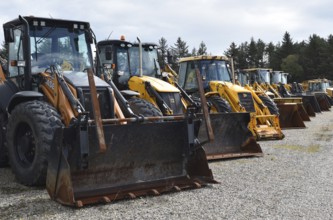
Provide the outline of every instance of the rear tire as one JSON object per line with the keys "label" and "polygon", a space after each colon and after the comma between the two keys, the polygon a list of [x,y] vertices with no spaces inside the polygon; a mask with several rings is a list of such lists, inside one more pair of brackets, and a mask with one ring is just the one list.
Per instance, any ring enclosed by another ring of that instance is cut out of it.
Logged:
{"label": "rear tire", "polygon": [[133,97],[128,100],[130,107],[135,114],[139,115],[143,115],[144,117],[148,117],[163,116],[162,112],[156,107],[151,103],[141,98]]}
{"label": "rear tire", "polygon": [[264,104],[265,105],[266,105],[272,115],[279,115],[279,110],[277,106],[272,99],[266,96],[260,95],[259,97],[262,101]]}
{"label": "rear tire", "polygon": [[30,101],[19,104],[14,108],[8,121],[7,136],[8,156],[12,170],[17,180],[21,183],[28,186],[38,186],[45,185],[48,160],[49,153],[51,146],[55,129],[62,126],[62,124],[60,116],[54,108],[45,102],[34,100],[35,101]]}
{"label": "rear tire", "polygon": [[207,98],[207,101],[210,103],[211,107],[211,112],[217,113],[228,113],[232,112],[232,110],[230,104],[224,99],[218,96],[211,96]]}
{"label": "rear tire", "polygon": [[6,136],[5,138],[6,128],[5,130],[7,121],[6,119],[6,115],[0,110],[0,167],[4,167],[8,166],[8,159],[6,145]]}

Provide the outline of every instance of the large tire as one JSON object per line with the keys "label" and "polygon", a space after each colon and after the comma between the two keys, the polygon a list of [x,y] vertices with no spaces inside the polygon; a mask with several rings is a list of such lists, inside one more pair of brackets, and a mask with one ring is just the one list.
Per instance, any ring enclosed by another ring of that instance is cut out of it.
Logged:
{"label": "large tire", "polygon": [[5,135],[6,131],[6,127],[7,119],[6,121],[6,116],[0,109],[0,167],[4,167],[8,166],[8,159],[6,145],[6,139]]}
{"label": "large tire", "polygon": [[133,97],[128,100],[130,107],[135,114],[139,115],[143,115],[144,117],[148,117],[163,116],[162,112],[156,107],[151,103],[143,99],[135,97]]}
{"label": "large tire", "polygon": [[265,105],[266,105],[272,115],[279,115],[279,110],[277,106],[272,99],[266,96],[260,95],[259,97],[262,101],[264,104]]}
{"label": "large tire", "polygon": [[232,112],[232,110],[230,104],[224,99],[218,96],[211,96],[207,98],[207,100],[210,104],[211,108],[211,112],[220,113],[228,113]]}
{"label": "large tire", "polygon": [[16,106],[12,112],[8,120],[7,135],[7,144],[9,161],[13,172],[17,180],[21,183],[28,186],[40,186],[45,185],[48,160],[48,157],[52,142],[55,128],[62,126],[62,124],[60,116],[54,108],[45,102],[35,100],[22,103]]}

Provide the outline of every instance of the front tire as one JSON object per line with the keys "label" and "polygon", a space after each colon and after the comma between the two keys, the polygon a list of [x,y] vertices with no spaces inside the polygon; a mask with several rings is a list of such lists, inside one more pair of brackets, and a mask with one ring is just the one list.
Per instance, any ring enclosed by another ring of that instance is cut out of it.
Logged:
{"label": "front tire", "polygon": [[151,103],[141,98],[135,97],[133,97],[128,100],[130,107],[135,114],[139,115],[143,115],[144,117],[148,117],[163,116],[162,112],[156,107]]}
{"label": "front tire", "polygon": [[218,113],[228,113],[232,112],[231,108],[228,102],[224,99],[218,96],[211,96],[207,98],[207,100],[210,104],[211,108],[210,107],[211,112]]}
{"label": "front tire", "polygon": [[6,145],[5,146],[6,139],[5,135],[6,131],[6,127],[7,119],[6,121],[6,116],[0,109],[0,167],[6,167],[8,164],[8,159]]}
{"label": "front tire", "polygon": [[8,120],[7,136],[8,156],[12,170],[17,180],[21,183],[28,186],[38,186],[45,185],[48,160],[49,153],[55,129],[62,126],[62,124],[60,116],[54,108],[45,102],[35,100],[21,103],[17,105],[12,112]]}
{"label": "front tire", "polygon": [[272,99],[266,96],[260,95],[259,98],[261,99],[264,104],[264,106],[265,104],[272,115],[279,115],[279,110],[277,106]]}

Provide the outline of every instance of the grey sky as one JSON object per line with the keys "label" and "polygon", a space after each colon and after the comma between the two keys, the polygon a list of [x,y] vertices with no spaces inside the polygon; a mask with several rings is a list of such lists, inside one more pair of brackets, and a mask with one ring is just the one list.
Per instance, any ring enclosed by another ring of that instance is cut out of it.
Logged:
{"label": "grey sky", "polygon": [[[205,42],[209,52],[218,55],[223,54],[233,41],[238,45],[243,42],[248,41],[254,36],[255,41],[259,38],[267,43],[271,42],[276,43],[281,40],[285,31],[289,32],[294,42],[298,41],[307,40],[310,35],[315,33],[325,38],[332,33],[333,15],[333,2],[329,0],[306,1],[302,0],[282,0],[278,1],[260,0],[245,1],[241,0],[228,1],[222,0],[169,0],[165,1],[143,0],[97,0],[93,1],[83,0],[59,0],[55,1],[35,0],[12,0],[0,2],[1,13],[0,18],[1,23],[14,19],[21,15],[32,15],[42,17],[49,17],[65,19],[89,21],[96,35],[98,40],[104,40],[112,33],[111,38],[118,38],[124,34],[127,40],[134,41],[138,35],[142,41],[157,42],[162,37],[166,38],[169,46],[173,46],[179,36],[188,43],[190,52],[193,47],[197,48],[201,41]],[[3,31],[1,27],[0,40],[3,43]]]}

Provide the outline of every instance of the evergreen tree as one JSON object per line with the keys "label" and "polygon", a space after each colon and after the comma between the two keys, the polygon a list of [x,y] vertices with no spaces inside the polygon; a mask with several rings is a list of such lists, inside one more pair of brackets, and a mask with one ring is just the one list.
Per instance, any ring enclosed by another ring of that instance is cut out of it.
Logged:
{"label": "evergreen tree", "polygon": [[191,56],[197,56],[198,54],[196,49],[195,47],[192,49]]}
{"label": "evergreen tree", "polygon": [[294,54],[295,52],[294,48],[294,44],[290,35],[289,32],[286,31],[283,37],[282,44],[281,42],[281,47],[279,49],[279,54],[281,61],[289,55]]}
{"label": "evergreen tree", "polygon": [[229,47],[224,53],[225,55],[229,57],[233,57],[234,67],[237,69],[239,66],[239,49],[235,43],[233,42],[232,42]]}
{"label": "evergreen tree", "polygon": [[256,49],[257,53],[256,58],[256,67],[260,68],[261,67],[265,67],[267,63],[266,61],[265,63],[265,50],[266,44],[260,39],[258,39],[256,43]]}
{"label": "evergreen tree", "polygon": [[249,69],[250,68],[254,68],[258,66],[258,62],[257,57],[258,59],[257,53],[258,53],[256,45],[256,43],[253,38],[252,36],[251,39],[248,49],[247,60]]}
{"label": "evergreen tree", "polygon": [[197,54],[198,55],[207,55],[207,48],[204,42],[202,40],[199,46],[199,48]]}
{"label": "evergreen tree", "polygon": [[159,45],[159,54],[158,52],[159,57],[158,59],[161,66],[163,68],[166,62],[168,62],[168,46],[167,41],[164,37],[160,37],[162,38],[158,41]]}
{"label": "evergreen tree", "polygon": [[176,41],[176,42],[172,48],[173,54],[178,58],[185,57],[189,55],[188,48],[189,47],[186,42],[181,39],[181,37],[178,37]]}
{"label": "evergreen tree", "polygon": [[278,58],[277,48],[271,41],[266,47],[265,51],[267,55],[268,59],[267,58],[268,62],[266,67],[271,68],[275,70],[280,70],[280,65],[281,63],[279,57]]}

